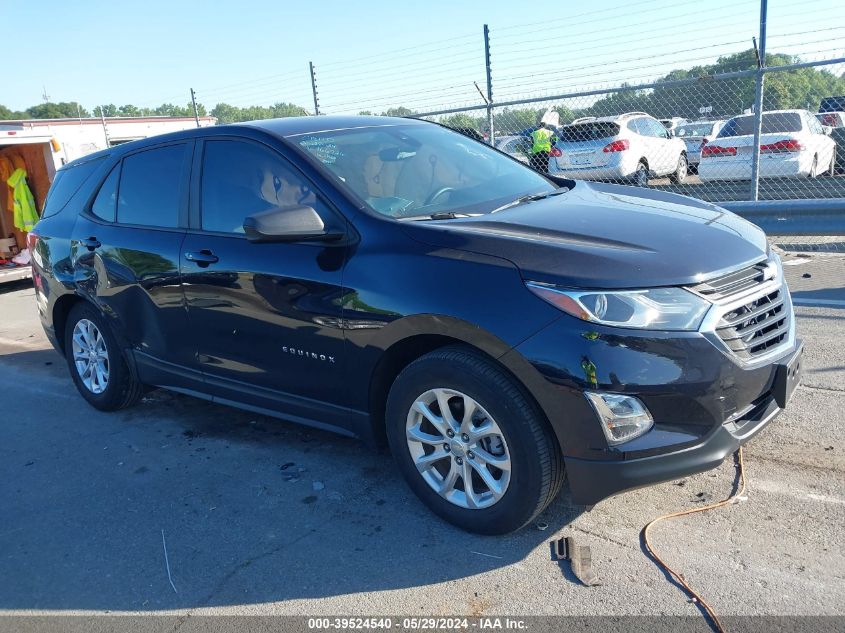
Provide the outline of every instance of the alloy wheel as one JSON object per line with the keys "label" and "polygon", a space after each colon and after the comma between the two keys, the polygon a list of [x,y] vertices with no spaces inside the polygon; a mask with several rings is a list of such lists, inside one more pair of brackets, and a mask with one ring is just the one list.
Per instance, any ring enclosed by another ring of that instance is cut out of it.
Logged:
{"label": "alloy wheel", "polygon": [[102,333],[93,322],[87,319],[81,319],[75,324],[72,334],[72,350],[74,366],[82,382],[88,390],[95,394],[99,394],[105,391],[108,385],[109,375],[109,359],[105,339]]}
{"label": "alloy wheel", "polygon": [[498,424],[477,401],[467,395],[453,389],[439,388],[429,390],[417,397],[407,415],[406,436],[408,449],[419,474],[435,492],[454,505],[468,509],[479,509],[492,506],[504,496],[511,478],[511,459],[506,440]]}

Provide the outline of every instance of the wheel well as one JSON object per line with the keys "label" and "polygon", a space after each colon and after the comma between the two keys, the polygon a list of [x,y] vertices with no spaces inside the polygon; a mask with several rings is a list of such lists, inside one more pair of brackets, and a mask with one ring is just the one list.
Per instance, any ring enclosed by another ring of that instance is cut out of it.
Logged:
{"label": "wheel well", "polygon": [[85,300],[74,294],[68,294],[59,298],[56,302],[53,308],[52,319],[53,327],[59,347],[64,354],[65,351],[64,347],[65,343],[64,332],[68,314],[75,304]]}
{"label": "wheel well", "polygon": [[394,381],[404,368],[422,356],[443,347],[452,346],[461,346],[492,363],[513,379],[517,386],[534,406],[541,416],[546,417],[544,410],[524,383],[511,371],[496,359],[477,347],[458,339],[442,335],[416,335],[396,343],[387,350],[377,364],[370,382],[369,403],[370,420],[372,427],[372,437],[378,445],[386,445],[385,414],[388,393]]}
{"label": "wheel well", "polygon": [[644,157],[642,157],[638,162],[644,164],[646,168],[649,168],[649,164],[646,158]]}

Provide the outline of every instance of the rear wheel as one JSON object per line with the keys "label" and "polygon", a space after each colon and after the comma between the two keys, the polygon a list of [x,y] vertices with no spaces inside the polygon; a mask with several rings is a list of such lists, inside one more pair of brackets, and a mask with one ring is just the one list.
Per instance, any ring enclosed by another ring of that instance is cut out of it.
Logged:
{"label": "rear wheel", "polygon": [[640,161],[637,166],[634,176],[634,182],[637,186],[644,187],[648,186],[649,175],[649,171],[647,166],[644,161]]}
{"label": "rear wheel", "polygon": [[818,177],[818,156],[814,155],[810,170],[808,175],[810,179]]}
{"label": "rear wheel", "polygon": [[681,153],[676,169],[670,176],[670,181],[676,184],[684,184],[688,174],[688,165],[687,158],[685,153]]}
{"label": "rear wheel", "polygon": [[100,313],[88,303],[78,303],[69,313],[65,328],[65,354],[70,373],[79,392],[91,405],[100,410],[111,411],[133,405],[143,394],[143,386],[132,373],[108,324]]}
{"label": "rear wheel", "polygon": [[836,167],[836,162],[837,154],[835,148],[832,153],[830,163],[827,171],[827,175],[832,177],[836,175],[837,172]]}
{"label": "rear wheel", "polygon": [[518,529],[536,517],[556,496],[563,481],[564,471],[559,446],[546,421],[511,378],[494,364],[471,350],[460,347],[449,347],[424,355],[404,369],[393,384],[387,402],[387,437],[399,469],[414,493],[434,512],[444,519],[466,530],[487,534],[502,534]]}

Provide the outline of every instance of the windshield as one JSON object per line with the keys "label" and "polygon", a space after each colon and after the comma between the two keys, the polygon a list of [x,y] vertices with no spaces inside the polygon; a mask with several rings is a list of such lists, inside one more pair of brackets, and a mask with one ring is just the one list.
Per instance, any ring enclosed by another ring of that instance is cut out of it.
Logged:
{"label": "windshield", "polygon": [[[774,112],[770,113],[763,113],[761,134],[775,133],[797,132],[802,130],[801,115],[794,112]],[[754,114],[730,119],[718,134],[718,138],[748,135],[754,135]]]}
{"label": "windshield", "polygon": [[319,160],[334,177],[360,197],[374,211],[393,218],[419,217],[450,212],[472,214],[489,213],[504,203],[523,195],[555,191],[555,185],[531,169],[481,143],[436,125],[393,125],[322,132],[297,136],[294,141]]}
{"label": "windshield", "polygon": [[691,124],[679,126],[675,131],[675,135],[678,137],[700,137],[709,135],[713,132],[714,123],[702,123],[700,124]]}

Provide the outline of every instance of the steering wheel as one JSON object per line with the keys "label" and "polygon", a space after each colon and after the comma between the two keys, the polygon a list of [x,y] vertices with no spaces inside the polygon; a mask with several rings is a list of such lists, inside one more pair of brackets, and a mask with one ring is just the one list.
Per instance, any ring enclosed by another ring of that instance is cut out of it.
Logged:
{"label": "steering wheel", "polygon": [[445,186],[440,188],[435,191],[425,199],[424,204],[426,206],[434,203],[434,201],[442,195],[450,191],[454,191],[454,187]]}

